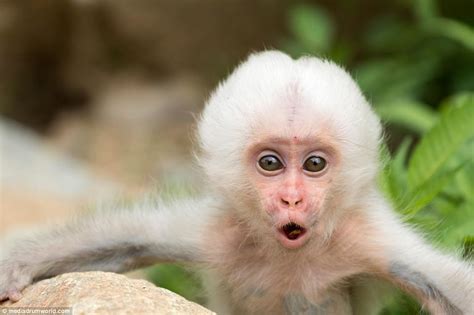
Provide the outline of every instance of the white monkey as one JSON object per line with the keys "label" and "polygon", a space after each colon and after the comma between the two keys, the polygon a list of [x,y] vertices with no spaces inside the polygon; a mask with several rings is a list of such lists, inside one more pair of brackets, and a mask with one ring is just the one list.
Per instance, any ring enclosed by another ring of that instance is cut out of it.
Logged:
{"label": "white monkey", "polygon": [[309,57],[295,60],[280,52],[268,51],[252,55],[223,82],[210,97],[198,125],[199,159],[211,187],[207,197],[167,204],[162,202],[145,202],[131,210],[101,212],[11,243],[0,261],[0,299],[18,300],[24,287],[36,280],[71,271],[100,270],[120,272],[162,261],[188,262],[203,270],[204,282],[209,294],[209,307],[221,314],[376,314],[378,305],[364,297],[372,282],[359,280],[376,278],[388,281],[412,295],[432,314],[474,314],[474,265],[435,251],[398,218],[377,187],[376,179],[380,166],[378,150],[381,139],[381,124],[356,85],[346,72],[331,62]]}

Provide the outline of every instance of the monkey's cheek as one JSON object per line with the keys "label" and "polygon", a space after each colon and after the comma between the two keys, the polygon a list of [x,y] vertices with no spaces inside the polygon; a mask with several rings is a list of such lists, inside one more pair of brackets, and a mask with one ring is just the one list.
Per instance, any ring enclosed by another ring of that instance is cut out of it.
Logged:
{"label": "monkey's cheek", "polygon": [[308,240],[309,239],[309,235],[308,231],[296,239],[290,239],[284,234],[279,231],[276,231],[276,237],[282,246],[288,249],[297,249],[303,247]]}

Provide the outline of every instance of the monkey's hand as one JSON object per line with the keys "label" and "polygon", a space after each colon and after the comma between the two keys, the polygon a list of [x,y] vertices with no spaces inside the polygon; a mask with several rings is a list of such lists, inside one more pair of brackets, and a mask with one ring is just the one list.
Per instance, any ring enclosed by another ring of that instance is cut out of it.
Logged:
{"label": "monkey's hand", "polygon": [[19,264],[11,261],[5,260],[0,260],[0,302],[5,300],[18,301],[22,296],[21,291],[28,285],[32,282],[32,278],[31,273],[26,268],[22,268]]}

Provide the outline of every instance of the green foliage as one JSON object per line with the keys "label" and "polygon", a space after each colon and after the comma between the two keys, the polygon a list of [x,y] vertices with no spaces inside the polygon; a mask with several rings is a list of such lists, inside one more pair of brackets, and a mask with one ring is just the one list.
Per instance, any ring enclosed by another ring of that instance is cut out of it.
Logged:
{"label": "green foliage", "polygon": [[[474,161],[472,157],[472,141],[474,137],[474,128],[471,124],[474,120],[474,94],[467,93],[450,99],[445,105],[446,109],[440,113],[436,123],[425,133],[419,142],[413,149],[410,158],[408,158],[409,141],[403,141],[393,159],[386,163],[385,169],[382,173],[381,183],[383,188],[396,207],[412,218],[419,211],[430,205],[432,201],[443,193],[457,197],[450,203],[454,206],[458,206],[461,201],[467,202],[473,199],[474,187]],[[447,190],[445,189],[448,184],[454,184]],[[445,204],[444,209],[449,205]],[[469,232],[468,227],[465,232]]]}
{"label": "green foliage", "polygon": [[411,100],[402,99],[380,104],[376,109],[376,110],[381,119],[388,122],[399,125],[419,134],[426,132],[435,123],[437,116],[435,112],[427,105]]}
{"label": "green foliage", "polygon": [[419,0],[414,2],[414,10],[419,22],[427,32],[430,32],[435,35],[439,35],[457,42],[463,45],[469,50],[474,51],[474,31],[472,27],[451,19],[440,17],[434,0]]}
{"label": "green foliage", "polygon": [[[397,209],[406,215],[407,220],[424,229],[441,244],[447,247],[455,248],[462,246],[465,258],[474,258],[474,184],[474,136],[472,132],[469,137],[465,137],[465,143],[457,142],[457,150],[439,165],[439,159],[435,158],[438,171],[433,173],[415,188],[410,188],[408,176],[410,162],[414,157],[414,153],[409,154],[412,141],[408,138],[403,141],[392,158],[390,158],[387,147],[383,148],[381,153],[386,163],[385,169],[381,174],[381,186]],[[433,135],[452,131],[451,127],[460,121],[457,114],[453,110],[441,113],[437,123],[426,133],[420,142],[412,151],[422,155],[433,150],[430,146],[444,145],[437,143]],[[413,299],[398,291],[381,314],[425,314]],[[453,98],[444,105],[448,108],[455,107],[458,100],[464,100],[458,109],[471,118],[470,122],[474,121],[471,114],[474,107],[474,96],[470,94]],[[464,133],[461,127],[455,137],[461,137]],[[447,148],[452,150],[453,143],[443,143]],[[430,171],[432,162],[428,162],[427,166]],[[419,167],[424,168],[423,161]],[[471,132],[474,127],[470,126]]]}
{"label": "green foliage", "polygon": [[474,31],[472,28],[457,21],[444,18],[438,18],[431,23],[430,27],[433,32],[458,42],[463,45],[470,50],[474,52]]}
{"label": "green foliage", "polygon": [[148,269],[147,273],[150,280],[155,284],[163,288],[165,288],[177,293],[187,299],[203,304],[202,289],[196,275],[180,266],[171,264],[163,264]]}
{"label": "green foliage", "polygon": [[334,37],[334,24],[326,11],[320,7],[301,4],[292,8],[289,13],[289,28],[295,38],[287,44],[291,45],[294,52],[301,51],[318,51],[325,52],[332,46]]}
{"label": "green foliage", "polygon": [[[368,26],[362,34],[351,34],[346,30],[342,34],[332,13],[319,6],[297,5],[288,13],[288,25],[293,38],[284,40],[283,48],[295,57],[306,54],[328,57],[351,67],[355,77],[370,100],[378,107],[388,103],[404,101],[408,104],[419,103],[436,104],[450,95],[463,91],[474,90],[474,72],[469,70],[474,68],[474,31],[472,26],[450,17],[441,16],[436,2],[431,0],[419,0],[410,2],[396,1],[386,2],[387,8],[386,13],[373,16],[367,23]],[[343,13],[350,20],[351,10]],[[406,15],[407,9],[412,12],[411,17]],[[460,7],[469,8],[468,2]],[[354,35],[361,38],[353,39]]]}
{"label": "green foliage", "polygon": [[401,291],[397,291],[392,298],[388,301],[387,306],[380,313],[380,315],[405,315],[409,314],[424,315],[430,314],[425,311],[421,310],[417,302],[412,298],[403,294]]}
{"label": "green foliage", "polygon": [[438,15],[438,11],[435,4],[433,0],[417,0],[419,1],[414,1],[414,9],[415,13],[420,21],[425,21],[430,20],[434,18]]}
{"label": "green foliage", "polygon": [[440,120],[422,139],[414,151],[409,163],[408,174],[408,184],[412,189],[416,189],[430,180],[434,179],[441,170],[446,161],[458,150],[461,145],[474,136],[474,130],[473,126],[474,120],[474,94],[460,95],[449,104],[446,112],[441,114]]}
{"label": "green foliage", "polygon": [[303,4],[298,4],[289,11],[288,18],[288,27],[293,37],[288,39],[283,40],[286,51],[291,55],[296,56],[314,54],[329,56],[334,60],[339,61],[345,61],[351,53],[350,48],[346,43],[335,41],[336,30],[335,23],[328,12],[323,8],[319,6]]}
{"label": "green foliage", "polygon": [[299,48],[310,51],[320,51],[325,52],[331,47],[334,34],[334,27],[333,22],[322,8],[313,6],[303,5],[298,5],[290,11],[289,27],[295,36],[294,45],[299,44]]}
{"label": "green foliage", "polygon": [[[294,35],[294,39],[284,42],[286,49],[295,57],[305,54],[323,55],[349,66],[359,84],[386,125],[390,136],[388,145],[383,147],[381,153],[385,166],[380,175],[381,188],[397,210],[404,215],[406,220],[414,224],[437,243],[445,247],[461,249],[468,260],[474,256],[474,73],[474,31],[471,25],[452,16],[443,16],[443,12],[455,13],[456,9],[443,2],[443,8],[434,0],[386,2],[388,12],[372,16],[359,42],[338,34],[334,17],[321,8],[311,7],[319,14],[303,13],[307,6],[293,10],[289,16],[290,29]],[[394,295],[381,314],[420,314],[420,307],[414,300],[399,292]],[[325,45],[308,44],[313,35],[315,39],[331,38],[324,41]],[[313,19],[312,23],[300,23],[298,29],[291,26],[301,19]],[[459,0],[458,8],[465,10],[470,7],[467,1]],[[319,20],[332,27],[319,27],[318,33],[313,30],[318,27]],[[412,15],[407,17],[407,9]]]}
{"label": "green foliage", "polygon": [[[474,93],[468,93],[454,97],[445,102],[436,122],[422,137],[418,144],[412,150],[411,156],[408,154],[411,141],[405,140],[399,147],[393,158],[388,160],[384,170],[381,174],[381,185],[385,192],[396,208],[404,214],[408,221],[416,224],[444,246],[454,248],[462,246],[465,258],[472,258],[474,250],[474,128]],[[418,312],[413,309],[413,301],[404,295],[399,293],[389,306],[385,308],[383,314],[413,314]],[[385,150],[385,160],[387,154]]]}

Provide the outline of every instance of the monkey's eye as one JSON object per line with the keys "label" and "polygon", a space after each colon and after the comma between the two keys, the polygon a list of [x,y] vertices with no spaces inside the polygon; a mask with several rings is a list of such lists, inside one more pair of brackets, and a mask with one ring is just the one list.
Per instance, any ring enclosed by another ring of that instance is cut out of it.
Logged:
{"label": "monkey's eye", "polygon": [[263,170],[271,172],[279,170],[283,168],[283,165],[281,161],[276,156],[272,155],[268,155],[261,157],[258,162],[258,164]]}
{"label": "monkey's eye", "polygon": [[323,170],[326,166],[326,164],[327,164],[325,159],[319,156],[311,156],[304,162],[303,169],[310,172],[319,172]]}

